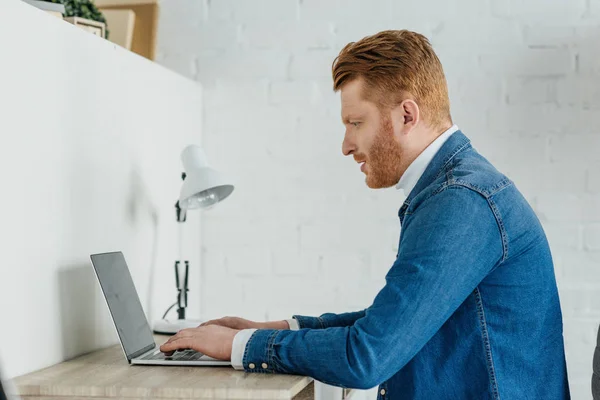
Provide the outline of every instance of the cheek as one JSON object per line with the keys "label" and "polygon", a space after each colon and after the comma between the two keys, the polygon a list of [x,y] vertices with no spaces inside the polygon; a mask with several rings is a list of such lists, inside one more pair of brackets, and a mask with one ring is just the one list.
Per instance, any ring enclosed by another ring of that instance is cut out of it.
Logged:
{"label": "cheek", "polygon": [[372,151],[374,147],[374,145],[376,141],[376,137],[377,133],[375,132],[365,132],[365,134],[360,138],[360,142],[358,144],[360,149],[362,153],[367,154],[371,154]]}

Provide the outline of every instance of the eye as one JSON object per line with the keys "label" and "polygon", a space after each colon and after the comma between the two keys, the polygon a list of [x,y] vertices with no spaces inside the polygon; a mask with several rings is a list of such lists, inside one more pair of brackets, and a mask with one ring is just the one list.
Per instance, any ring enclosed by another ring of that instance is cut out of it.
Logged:
{"label": "eye", "polygon": [[352,125],[357,128],[359,126],[360,122],[351,122],[351,126]]}

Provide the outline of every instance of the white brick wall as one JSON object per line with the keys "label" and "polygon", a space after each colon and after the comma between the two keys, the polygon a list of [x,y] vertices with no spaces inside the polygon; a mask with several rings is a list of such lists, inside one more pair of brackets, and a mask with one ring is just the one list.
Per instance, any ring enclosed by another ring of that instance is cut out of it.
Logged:
{"label": "white brick wall", "polygon": [[443,63],[448,78],[454,119],[472,140],[476,147],[516,182],[541,218],[551,242],[563,307],[568,363],[573,399],[590,399],[590,374],[595,335],[600,319],[600,16],[600,0],[425,0],[408,4],[390,0],[163,0],[159,44],[159,62],[202,83],[206,92],[204,144],[211,161],[237,179],[237,190],[229,200],[203,216],[204,259],[202,308],[209,318],[232,313],[259,319],[281,319],[293,313],[317,314],[328,311],[346,311],[368,306],[383,283],[382,278],[394,259],[399,230],[397,212],[403,199],[398,191],[369,191],[355,163],[341,156],[342,125],[339,121],[339,97],[331,91],[330,67],[334,57],[345,44],[384,29],[413,29],[429,36]]}

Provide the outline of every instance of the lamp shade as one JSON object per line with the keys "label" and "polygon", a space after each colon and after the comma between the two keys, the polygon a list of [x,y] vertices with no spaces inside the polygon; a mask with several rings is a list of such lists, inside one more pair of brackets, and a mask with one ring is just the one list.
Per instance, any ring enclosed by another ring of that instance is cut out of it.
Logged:
{"label": "lamp shade", "polygon": [[199,146],[191,145],[185,148],[181,156],[186,174],[181,190],[179,200],[179,204],[182,209],[208,208],[228,197],[232,192],[234,187],[223,174],[209,167],[203,150]]}

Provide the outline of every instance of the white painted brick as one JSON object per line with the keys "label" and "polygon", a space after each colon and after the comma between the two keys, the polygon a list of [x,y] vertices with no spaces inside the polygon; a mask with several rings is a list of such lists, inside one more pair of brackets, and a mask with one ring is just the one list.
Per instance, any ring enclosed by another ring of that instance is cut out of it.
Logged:
{"label": "white painted brick", "polygon": [[340,14],[340,1],[338,0],[325,1],[317,0],[303,0],[299,2],[299,19],[311,21],[320,20],[328,21],[336,19]]}
{"label": "white painted brick", "polygon": [[555,129],[552,130],[571,135],[596,135],[600,134],[600,126],[595,122],[599,120],[598,109],[587,109],[577,106],[563,106],[558,107],[558,112],[554,115],[555,121],[554,123]]}
{"label": "white painted brick", "polygon": [[[335,146],[339,151],[338,155],[343,158],[342,148],[342,144],[344,136],[345,128],[342,122],[339,104],[329,106],[329,104],[322,106],[315,104],[316,111],[312,112],[309,111],[300,115],[298,121],[295,132],[302,137],[318,140],[328,146]],[[319,111],[322,111],[330,115],[319,115]]]}
{"label": "white painted brick", "polygon": [[168,28],[172,26],[197,26],[207,19],[207,7],[208,0],[168,0],[161,2],[160,8],[159,21],[160,33],[159,37],[165,33],[164,28]]}
{"label": "white painted brick", "polygon": [[586,176],[586,188],[589,193],[598,194],[600,193],[600,164],[592,164],[592,166],[588,168]]}
{"label": "white painted brick", "polygon": [[523,27],[523,33],[524,43],[529,47],[543,47],[548,48],[565,47],[573,45],[577,43],[577,31],[575,27],[558,24],[554,25],[544,25],[536,24]]}
{"label": "white painted brick", "polygon": [[[404,28],[404,24],[412,22],[423,26],[425,21],[436,23],[454,19],[458,19],[468,23],[473,21],[473,19],[485,17],[489,19],[489,2],[485,2],[473,0],[451,0],[447,1],[431,0],[424,0],[412,3],[408,6],[400,1],[393,2],[393,19],[398,22],[400,27]],[[463,12],[468,9],[468,13]]]}
{"label": "white painted brick", "polygon": [[[473,91],[472,87],[477,87],[477,83],[483,83],[486,90],[493,81],[495,85],[504,76],[492,76],[481,69],[478,51],[456,45],[454,46],[438,46],[434,48],[435,51],[442,64],[448,83],[459,80],[466,86],[465,91]],[[467,99],[475,102],[480,98],[479,97]],[[488,82],[484,82],[487,78]]]}
{"label": "white painted brick", "polygon": [[514,134],[509,135],[495,135],[495,139],[494,143],[488,142],[489,144],[481,149],[482,153],[491,160],[502,159],[510,159],[517,163],[521,160],[529,165],[537,165],[544,164],[548,158],[548,139],[543,136],[529,136]]}
{"label": "white painted brick", "polygon": [[394,248],[397,244],[398,237],[391,237],[386,228],[382,229],[381,224],[371,220],[354,217],[351,219],[344,219],[329,221],[325,218],[317,220],[312,223],[303,225],[300,232],[301,240],[301,248],[305,249],[321,251],[337,251],[342,252],[352,248],[355,251],[376,252],[380,251],[384,252]]}
{"label": "white painted brick", "polygon": [[600,161],[600,135],[575,135],[571,136],[563,135],[558,136],[552,136],[549,143],[550,147],[550,161],[555,162],[564,162],[568,161],[581,164],[584,163],[592,163]]}
{"label": "white painted brick", "polygon": [[[600,251],[600,224],[590,224],[584,227],[584,246],[586,250],[595,251]],[[599,267],[600,269],[600,264]]]}
{"label": "white painted brick", "polygon": [[[267,143],[269,138],[281,137],[286,138],[292,135],[298,118],[297,111],[290,109],[281,109],[273,107],[251,105],[250,101],[263,102],[265,98],[264,93],[259,92],[247,93],[238,95],[239,103],[233,100],[231,106],[214,106],[206,105],[205,129],[216,137],[207,139],[207,143],[211,141],[223,147],[231,147],[231,140],[235,139],[243,149],[255,145],[262,146]],[[239,135],[255,125],[261,125],[261,136]],[[239,89],[243,90],[244,86]],[[248,99],[248,101],[240,97]]]}
{"label": "white painted brick", "polygon": [[[591,400],[591,392],[590,385],[592,373],[589,366],[591,362],[588,356],[581,359],[574,357],[571,365],[577,365],[582,372],[577,374],[568,369],[570,393],[571,399],[576,400]],[[571,361],[571,357],[567,360]],[[585,366],[587,366],[587,372],[585,367]]]}
{"label": "white painted brick", "polygon": [[583,192],[586,187],[586,178],[585,169],[581,165],[569,162],[557,163],[548,163],[542,162],[538,164],[533,164],[529,162],[528,158],[511,161],[509,165],[501,170],[514,181],[518,188],[529,193],[552,192],[558,191],[576,193]]}
{"label": "white painted brick", "polygon": [[589,393],[589,382],[591,382],[591,368],[595,345],[596,336],[598,331],[598,321],[591,319],[576,319],[566,318],[564,324],[564,332],[567,360],[571,368],[568,368],[569,376],[578,379],[588,376],[588,395]]}
{"label": "white painted brick", "polygon": [[377,293],[382,289],[385,284],[385,280],[382,278],[378,280],[371,280],[367,279],[358,281],[357,279],[349,282],[338,282],[335,286],[336,298],[335,296],[336,305],[344,310],[349,310],[356,311],[364,309],[372,305]]}
{"label": "white painted brick", "polygon": [[532,23],[541,24],[553,22],[558,23],[569,21],[579,21],[585,14],[587,9],[586,0],[554,0],[550,1],[540,0],[530,0],[525,4],[518,0],[492,0],[492,12],[494,16],[509,18]]}
{"label": "white painted brick", "polygon": [[479,60],[481,68],[487,73],[497,75],[532,76],[548,76],[565,75],[574,72],[575,68],[575,56],[571,50],[565,49],[534,49],[520,50],[514,49],[509,52],[503,52],[489,51],[480,55]]}
{"label": "white painted brick", "polygon": [[275,275],[284,277],[289,276],[317,276],[318,272],[320,255],[316,252],[302,251],[297,247],[282,244],[273,248],[272,251],[272,268]]}
{"label": "white painted brick", "polygon": [[301,303],[293,306],[283,306],[276,303],[278,302],[272,302],[267,305],[267,315],[269,320],[279,320],[288,319],[295,315],[318,316],[333,309],[332,303],[328,304],[323,303],[318,305],[309,305]]}
{"label": "white painted brick", "polygon": [[386,251],[370,252],[370,264],[369,268],[370,272],[370,278],[379,282],[381,287],[385,283],[384,279],[386,275],[392,267],[395,261],[398,250],[398,246],[397,245],[399,241],[400,231],[400,226],[398,221],[396,228],[389,227],[390,236],[391,235],[396,238],[396,243],[393,247]]}
{"label": "white painted brick", "polygon": [[574,194],[558,192],[544,195],[540,195],[536,197],[536,206],[535,210],[540,220],[545,223],[548,222],[570,223],[583,222],[583,213],[582,209],[584,202],[581,196]]}
{"label": "white painted brick", "polygon": [[318,80],[311,79],[303,80],[281,81],[272,81],[269,87],[269,104],[275,106],[280,110],[284,108],[295,110],[298,114],[299,118],[296,132],[301,132],[307,125],[320,127],[315,131],[311,131],[311,134],[320,136],[319,131],[325,131],[330,127],[335,125],[335,129],[331,132],[343,132],[344,128],[340,116],[340,100],[339,93],[334,93],[332,86],[332,79]]}
{"label": "white painted brick", "polygon": [[203,286],[207,282],[222,282],[231,277],[227,269],[225,259],[225,253],[222,249],[208,248],[204,243],[202,246],[202,256],[200,269],[203,282]]}
{"label": "white painted brick", "polygon": [[335,35],[334,42],[334,48],[339,51],[349,43],[356,42],[365,37],[373,35],[384,30],[402,29],[407,28],[393,19],[385,18],[387,19],[365,20],[358,24],[354,21],[343,19],[337,19],[334,23],[334,31]]}
{"label": "white painted brick", "polygon": [[251,48],[256,48],[303,49],[328,49],[333,47],[334,39],[334,29],[332,23],[321,21],[301,22],[276,22],[267,24],[258,22],[245,24],[241,27],[240,34],[240,41],[241,45]]}
{"label": "white painted brick", "polygon": [[222,117],[227,111],[231,112],[235,108],[251,105],[255,107],[260,107],[267,104],[267,97],[269,86],[269,79],[258,79],[256,80],[242,81],[218,80],[209,85],[203,86],[205,97],[205,107],[207,107],[207,118],[211,118],[214,112],[218,113],[218,117]]}
{"label": "white painted brick", "polygon": [[232,247],[231,250],[225,253],[225,264],[229,273],[238,277],[245,277],[264,276],[270,273],[272,264],[270,250],[271,242],[261,246],[249,245]]}
{"label": "white painted brick", "polygon": [[236,279],[229,279],[224,282],[218,282],[212,281],[203,286],[203,298],[204,318],[209,319],[214,319],[226,316],[247,315],[250,310],[244,307],[244,288],[241,281]]}
{"label": "white painted brick", "polygon": [[511,15],[513,6],[511,1],[492,0],[491,3],[491,8],[492,14],[493,16],[502,17],[510,17]]}
{"label": "white painted brick", "polygon": [[589,0],[589,4],[588,17],[595,19],[600,18],[600,2],[597,0]]}
{"label": "white painted brick", "polygon": [[548,239],[552,251],[571,250],[582,250],[583,246],[583,228],[579,223],[559,222],[547,222],[543,224],[544,230]]}
{"label": "white painted brick", "polygon": [[207,5],[207,17],[212,20],[219,21],[226,21],[233,20],[234,16],[234,10],[236,6],[241,5],[243,6],[244,1],[236,0],[208,0]]}
{"label": "white painted brick", "polygon": [[523,105],[530,105],[548,103],[552,103],[557,101],[557,89],[558,79],[551,77],[542,78],[520,77],[508,78],[506,81],[506,100],[508,104]]}
{"label": "white painted brick", "polygon": [[600,289],[600,283],[595,286],[589,285],[568,285],[570,286],[560,288],[560,301],[563,314],[568,315],[571,317],[596,319],[600,324],[600,307],[598,307],[598,292]]}
{"label": "white painted brick", "polygon": [[481,19],[472,19],[468,22],[460,19],[444,19],[435,25],[429,38],[434,48],[449,46],[454,46],[460,43],[469,42],[469,46],[475,49],[493,46],[496,51],[500,49],[512,49],[516,46],[520,46],[523,42],[520,24],[512,20],[489,19],[485,18]]}
{"label": "white painted brick", "polygon": [[409,5],[394,1],[330,0],[164,0],[162,6],[157,61],[201,83],[205,93],[203,143],[212,165],[234,177],[236,191],[226,202],[203,214],[202,311],[213,316],[239,315],[258,320],[288,318],[295,313],[310,315],[356,310],[368,306],[380,288],[396,256],[399,232],[397,211],[404,198],[398,191],[370,191],[353,161],[340,155],[344,129],[339,121],[340,101],[331,88],[331,64],[344,44],[385,29],[410,29],[429,36],[444,67],[451,96],[453,117],[483,155],[514,180],[543,221],[555,260],[567,332],[568,367],[574,399],[588,398],[592,328],[599,322],[600,308],[594,296],[598,289],[600,257],[596,246],[600,216],[600,161],[597,154],[600,132],[597,84],[600,68],[596,39],[600,33],[600,2],[590,0],[590,12],[582,18],[585,0],[491,0],[425,0]]}
{"label": "white painted brick", "polygon": [[314,310],[320,310],[321,313],[326,312],[334,304],[335,296],[335,292],[332,288],[330,283],[318,279],[318,277],[290,277],[288,278],[281,278],[269,282],[269,285],[265,287],[258,285],[253,289],[253,296],[257,297],[261,296],[269,301],[273,306],[268,308],[275,310],[282,308],[288,308],[291,313],[301,313],[303,307],[309,307]]}
{"label": "white painted brick", "polygon": [[290,65],[289,78],[294,79],[317,78],[322,79],[331,78],[332,64],[339,53],[327,50],[310,50],[312,51],[295,52],[292,56]]}
{"label": "white painted brick", "polygon": [[244,51],[237,53],[230,51],[220,51],[200,51],[197,57],[199,75],[198,79],[201,81],[208,81],[227,78],[248,79],[259,79],[263,78],[280,79],[287,76],[287,71],[290,60],[290,55],[284,51],[266,50],[260,50]]}
{"label": "white painted brick", "polygon": [[205,21],[200,24],[191,25],[169,24],[165,24],[161,31],[160,39],[158,44],[160,48],[168,48],[169,53],[186,54],[195,54],[200,51],[215,49],[228,49],[236,46],[238,42],[238,33],[239,27],[235,25],[216,21]]}
{"label": "white painted brick", "polygon": [[392,0],[371,0],[369,3],[361,0],[329,0],[325,1],[319,0],[300,0],[299,15],[300,19],[312,21],[315,20],[346,20],[365,21],[387,19],[391,19],[392,4]]}
{"label": "white painted brick", "polygon": [[[458,76],[446,73],[449,93],[452,104],[462,103],[471,104],[475,107],[482,104],[491,105],[505,103],[504,87],[502,78],[474,74],[470,74],[463,76]],[[459,124],[463,124],[463,120],[467,121],[473,117],[472,109],[468,114],[468,118],[462,119],[456,119]],[[447,64],[441,59],[445,69],[455,60],[451,59]],[[456,68],[461,69],[460,60],[457,60]]]}
{"label": "white painted brick", "polygon": [[591,76],[597,75],[600,71],[600,57],[595,50],[597,45],[585,45],[579,46],[576,56],[576,69],[579,74]]}
{"label": "white painted brick", "polygon": [[600,282],[600,268],[597,267],[600,265],[600,252],[596,251],[563,251],[553,255],[557,271],[560,271],[562,278],[566,279],[571,284],[576,284],[580,285],[592,282]]}
{"label": "white painted brick", "polygon": [[340,276],[345,276],[354,280],[361,282],[368,278],[370,257],[368,252],[356,252],[353,248],[349,248],[345,251],[326,251],[322,252],[319,259],[320,261],[319,276],[329,281],[333,281]]}
{"label": "white painted brick", "polygon": [[315,103],[318,97],[318,89],[315,83],[310,81],[277,81],[270,84],[268,93],[269,95],[269,103],[276,105],[289,105],[306,107]]}
{"label": "white painted brick", "polygon": [[272,246],[275,244],[285,244],[289,246],[294,246],[298,244],[299,238],[299,234],[296,221],[290,220],[281,220],[259,219],[248,218],[244,220],[237,218],[227,218],[213,217],[206,213],[203,220],[205,227],[203,231],[203,245],[210,249],[224,250],[229,249],[246,248],[252,245],[257,247],[268,246]]}
{"label": "white painted brick", "polygon": [[[595,108],[596,110],[600,109],[600,88],[596,85],[590,85],[590,77],[570,77],[567,79],[563,79],[558,82],[557,92],[559,104],[570,105],[582,108]],[[600,115],[600,111],[596,111],[596,115]]]}
{"label": "white painted brick", "polygon": [[584,195],[582,203],[583,205],[583,218],[584,222],[600,222],[600,195],[596,194],[590,194],[588,195]]}
{"label": "white painted brick", "polygon": [[598,322],[592,318],[572,318],[569,325],[564,330],[566,340],[572,340],[576,338],[578,341],[588,346],[595,347],[597,338],[598,328]]}
{"label": "white painted brick", "polygon": [[489,127],[488,136],[493,134],[494,140],[488,141],[488,144],[494,144],[498,142],[497,135],[504,135],[517,132],[529,136],[546,136],[550,133],[564,133],[566,128],[561,118],[566,113],[555,104],[540,104],[538,105],[530,105],[526,107],[514,105],[508,105],[490,108],[487,112],[488,114]]}
{"label": "white painted brick", "polygon": [[258,20],[267,21],[296,20],[298,17],[298,4],[297,0],[255,0],[251,1],[243,0],[209,0],[208,5],[208,19],[221,21],[225,20],[246,21],[253,21]]}

